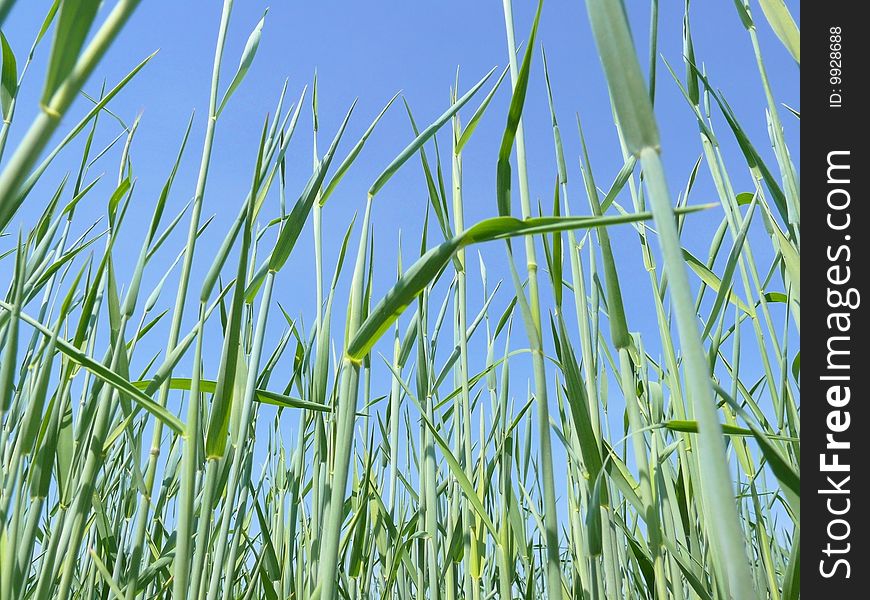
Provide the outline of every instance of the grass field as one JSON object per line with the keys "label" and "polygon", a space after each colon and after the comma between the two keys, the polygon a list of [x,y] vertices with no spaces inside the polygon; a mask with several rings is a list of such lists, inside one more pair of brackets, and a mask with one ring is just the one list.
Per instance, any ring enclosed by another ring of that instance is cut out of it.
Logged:
{"label": "grass field", "polygon": [[[6,283],[0,311],[0,600],[65,598],[339,599],[797,599],[800,594],[800,206],[798,174],[781,120],[800,118],[772,90],[755,25],[770,27],[800,69],[799,31],[782,0],[736,1],[735,40],[751,45],[756,61],[746,66],[746,86],[758,88],[769,137],[750,136],[693,47],[693,6],[685,0],[681,64],[658,56],[658,0],[652,0],[650,31],[632,35],[619,0],[585,0],[602,68],[589,83],[609,91],[612,111],[563,122],[556,107],[572,101],[554,94],[538,28],[544,5],[530,23],[514,19],[510,0],[503,7],[506,67],[455,81],[441,116],[425,122],[398,93],[377,114],[363,115],[352,105],[335,131],[319,127],[317,82],[281,93],[269,115],[249,126],[260,133],[256,153],[236,158],[250,167],[248,192],[221,218],[206,186],[224,114],[255,63],[265,21],[253,28],[239,57],[225,52],[234,1],[223,0],[206,115],[197,115],[163,150],[175,160],[166,174],[134,169],[139,119],[113,113],[113,101],[150,61],[150,56],[117,81],[95,85],[102,58],[120,44],[139,1],[118,0],[102,11],[98,0],[56,0],[30,48],[14,48],[2,37],[0,160],[0,270]],[[504,124],[498,154],[490,157],[488,218],[467,223],[463,155],[483,121]],[[421,174],[428,206],[401,242],[378,233],[379,194],[410,170]],[[365,176],[367,197],[330,202],[367,148],[387,145],[395,159]],[[695,130],[698,160],[690,172],[673,174],[659,130]],[[531,190],[525,134],[552,136],[551,187]],[[552,128],[544,132],[522,128],[527,93],[537,80],[545,82]],[[603,159],[585,141],[582,122],[611,120],[621,154]],[[39,110],[30,124],[15,116],[24,79],[44,81]],[[656,86],[680,90],[682,122],[657,122]],[[381,118],[397,111],[411,122],[406,141],[378,137]],[[297,314],[276,299],[283,288],[314,296],[314,314]],[[656,333],[641,335],[625,305],[640,298]],[[712,232],[702,253],[688,251],[683,237],[701,224]],[[620,259],[630,253],[643,263],[645,278],[629,277]],[[163,185],[157,198],[136,193],[140,177]],[[324,220],[347,227],[341,240],[324,234]],[[562,137],[580,140],[580,156],[565,155]],[[375,259],[375,249],[392,245],[392,265]],[[131,205],[149,205],[148,219],[129,218]],[[185,159],[200,165],[192,179],[179,174]],[[46,56],[44,73],[29,68],[35,54]],[[2,27],[15,1],[0,0]],[[204,137],[191,135],[194,119],[205,120]],[[287,165],[312,165],[298,181]],[[370,124],[355,140],[347,124]],[[595,174],[592,159],[617,168]],[[711,194],[692,194],[701,179]],[[725,156],[719,138],[739,151]]]}

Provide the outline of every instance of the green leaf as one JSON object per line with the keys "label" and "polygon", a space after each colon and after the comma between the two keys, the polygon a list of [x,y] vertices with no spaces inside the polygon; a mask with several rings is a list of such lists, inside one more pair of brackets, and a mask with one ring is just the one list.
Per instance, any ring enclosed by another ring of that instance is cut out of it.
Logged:
{"label": "green leaf", "polygon": [[800,514],[800,474],[790,463],[773,441],[774,437],[763,431],[746,413],[742,406],[718,385],[714,384],[716,392],[744,419],[760,448],[772,471],[781,485],[790,506],[798,518]]}
{"label": "green leaf", "polygon": [[734,0],[734,4],[738,12],[740,18],[743,25],[747,30],[754,27],[754,23],[747,6],[743,0]]}
{"label": "green leaf", "polygon": [[216,112],[216,116],[219,116],[232,95],[242,82],[254,60],[260,41],[265,20],[268,9],[250,34],[248,38],[242,54],[238,68],[229,86],[222,99]]}
{"label": "green leaf", "polygon": [[567,184],[567,169],[565,161],[562,140],[557,120],[554,102],[552,92],[548,67],[545,53],[542,46],[542,60],[549,107],[554,138],[558,183],[562,185]]}
{"label": "green leaf", "polygon": [[787,303],[788,299],[785,293],[777,292],[770,292],[764,294],[765,301],[769,303]]}
{"label": "green leaf", "polygon": [[34,45],[40,43],[49,29],[63,0],[54,0],[49,10],[44,19],[36,39]]}
{"label": "green leaf", "polygon": [[[698,425],[697,421],[691,420],[670,420],[661,424],[668,430],[689,433],[698,433]],[[753,436],[755,435],[751,429],[744,428],[726,423],[722,423],[721,427],[724,434],[738,436]],[[785,436],[779,436],[771,435],[770,438],[796,442],[799,438],[789,438]]]}
{"label": "green leaf", "polygon": [[[600,445],[596,438],[585,388],[585,384],[568,335],[564,320],[560,316],[558,323],[558,335],[554,332],[559,363],[565,378],[566,397],[570,410],[571,416],[584,465],[589,474],[590,479],[597,480],[598,476],[602,469],[602,462]],[[605,500],[607,497],[606,487],[603,491]]]}
{"label": "green leaf", "polygon": [[61,6],[49,61],[44,89],[41,102],[44,106],[48,106],[54,94],[73,69],[77,61],[90,29],[95,19],[101,0],[64,0]]}
{"label": "green leaf", "polygon": [[276,272],[280,270],[287,261],[308,217],[334,155],[339,142],[346,128],[347,124],[356,104],[355,100],[347,113],[327,152],[319,162],[314,172],[296,203],[279,235],[269,261],[269,270]]}
{"label": "green leaf", "polygon": [[[286,408],[298,408],[323,412],[331,412],[333,408],[320,404],[303,400],[268,390],[257,388],[255,392],[255,400],[261,403]],[[168,383],[169,389],[190,391],[192,383],[191,378],[170,378]],[[200,379],[199,388],[201,393],[211,394],[215,392],[217,384],[215,380]],[[152,380],[139,380],[131,383],[138,389],[147,390],[154,387]]]}
{"label": "green leaf", "polygon": [[[57,348],[72,361],[86,369],[103,382],[113,387],[120,392],[130,397],[138,404],[176,432],[180,434],[184,433],[184,424],[164,407],[155,402],[129,381],[107,367],[91,358],[71,344],[62,339],[57,339]],[[46,337],[50,337],[53,333],[41,323],[28,315],[21,313],[21,319],[29,324]],[[12,306],[0,300],[0,306],[7,310],[11,310]]]}
{"label": "green leaf", "polygon": [[769,216],[768,221],[773,232],[773,241],[782,256],[786,271],[788,284],[792,287],[789,291],[793,300],[800,303],[801,292],[800,287],[801,274],[800,267],[800,255],[792,243],[782,232],[776,223]]}
{"label": "green leaf", "polygon": [[456,144],[455,153],[460,153],[469,140],[471,136],[477,127],[482,117],[495,94],[508,72],[506,67],[491,90],[481,103],[463,130]]}
{"label": "green leaf", "polygon": [[448,444],[437,431],[434,425],[425,413],[421,413],[421,417],[433,435],[436,442],[440,447],[452,474],[456,479],[456,481],[471,505],[478,517],[494,538],[499,539],[498,531],[488,515],[473,484],[467,477],[462,467],[459,462],[453,454]]}
{"label": "green leaf", "polygon": [[[651,213],[640,213],[601,217],[542,217],[523,220],[506,216],[490,218],[476,224],[457,236],[426,252],[402,275],[394,286],[382,299],[359,327],[347,348],[347,354],[353,361],[361,360],[390,326],[394,323],[407,307],[442,270],[457,250],[471,244],[504,239],[525,235],[543,234],[572,229],[582,229],[648,220],[652,218]],[[692,212],[707,207],[693,207],[674,211],[679,213]]]}
{"label": "green leaf", "polygon": [[629,156],[623,166],[617,174],[610,188],[601,203],[601,209],[602,213],[607,211],[632,175],[638,160],[633,156]]}
{"label": "green leaf", "polygon": [[746,205],[750,204],[755,196],[755,194],[748,192],[745,192],[737,194],[736,199],[738,205]]}
{"label": "green leaf", "polygon": [[684,551],[678,547],[677,543],[665,536],[662,540],[663,544],[676,561],[678,566],[689,584],[701,600],[713,600],[713,596],[706,587],[704,582],[699,578],[693,569],[689,559]]}
{"label": "green leaf", "polygon": [[689,7],[690,0],[685,0],[685,7],[683,23],[683,55],[687,64],[686,71],[686,95],[691,104],[697,107],[700,102],[700,93],[698,79],[692,67],[696,62],[690,22]]}
{"label": "green leaf", "polygon": [[348,154],[336,170],[335,174],[324,188],[320,198],[320,205],[323,206],[345,174],[361,152],[366,142],[380,120],[400,94],[396,93],[386,104],[379,114],[375,118],[356,144]]}
{"label": "green leaf", "polygon": [[800,32],[791,14],[785,4],[783,0],[759,0],[763,12],[767,20],[774,32],[798,64],[800,64]]}
{"label": "green leaf", "polygon": [[702,338],[705,338],[714,325],[719,313],[723,306],[727,295],[733,294],[732,285],[733,276],[737,266],[738,261],[743,252],[743,247],[754,212],[755,205],[757,197],[755,197],[744,219],[737,234],[733,245],[728,257],[718,292],[709,316],[702,334]]}
{"label": "green leaf", "polygon": [[0,71],[0,109],[2,109],[2,116],[6,120],[11,118],[10,110],[13,101],[17,94],[18,84],[17,64],[13,51],[8,42],[4,34],[0,30],[0,52],[2,52],[2,71]]}
{"label": "green leaf", "polygon": [[502,139],[498,157],[496,186],[497,190],[497,200],[499,215],[504,216],[510,215],[511,209],[511,175],[510,156],[514,143],[521,118],[526,95],[535,39],[539,23],[543,0],[539,0],[538,5],[521,67],[513,90],[506,127]]}
{"label": "green leaf", "polygon": [[280,579],[280,565],[272,539],[271,530],[268,521],[264,515],[255,491],[251,485],[251,496],[254,506],[263,541],[263,547],[264,557],[263,564],[265,572],[270,580],[276,580]]}
{"label": "green leaf", "polygon": [[599,476],[595,478],[585,520],[585,524],[587,533],[587,543],[589,554],[596,557],[602,553],[602,531],[601,512],[603,505],[601,499],[602,483],[604,471],[600,471]]}
{"label": "green leaf", "polygon": [[129,175],[119,185],[112,194],[108,203],[108,213],[110,226],[114,227],[117,213],[118,206],[125,195],[131,188],[132,184]]}
{"label": "green leaf", "polygon": [[412,156],[450,119],[468,102],[485,83],[496,69],[492,69],[473,87],[437,119],[419,134],[384,170],[377,178],[368,191],[370,197],[374,196],[406,161]]}
{"label": "green leaf", "polygon": [[[563,293],[563,276],[562,232],[554,232],[552,246],[552,259],[550,265],[552,284],[554,288],[554,298],[557,308],[561,308]],[[560,216],[560,205],[559,182],[558,175],[554,188],[554,195],[553,214],[556,218]]]}
{"label": "green leaf", "polygon": [[[721,281],[717,275],[710,270],[698,259],[685,249],[683,249],[683,256],[687,264],[701,279],[705,284],[718,293],[722,286]],[[733,290],[728,294],[728,300],[737,306],[748,314],[751,314],[749,307],[739,298]]]}
{"label": "green leaf", "polygon": [[91,548],[88,552],[90,558],[94,563],[98,572],[107,585],[108,588],[117,600],[124,600],[124,593],[117,581],[115,581],[112,574],[108,568],[100,558],[97,552]]}
{"label": "green leaf", "polygon": [[[628,329],[618,272],[613,254],[608,231],[604,229],[598,229],[597,234],[601,251],[608,311],[608,318],[611,334],[612,342],[617,349],[628,348],[631,344],[631,338]],[[603,211],[598,199],[598,193],[594,180],[591,163],[588,153],[588,149],[580,120],[578,115],[577,121],[582,153],[583,178],[590,207],[594,215],[599,216],[603,215]],[[627,162],[618,175],[616,185],[619,181],[621,174],[626,173],[625,178],[620,186],[624,185],[631,173]],[[614,199],[618,192],[607,195]]]}

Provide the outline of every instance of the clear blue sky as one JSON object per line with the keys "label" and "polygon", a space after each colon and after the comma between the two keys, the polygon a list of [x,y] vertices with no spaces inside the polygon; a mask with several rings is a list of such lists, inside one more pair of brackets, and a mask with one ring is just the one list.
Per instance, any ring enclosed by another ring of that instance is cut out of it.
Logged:
{"label": "clear blue sky", "polygon": [[[272,2],[255,63],[220,120],[203,212],[217,217],[197,250],[194,281],[199,281],[248,189],[263,117],[273,109],[285,78],[289,78],[288,98],[295,98],[318,70],[322,148],[355,97],[360,100],[339,155],[346,152],[389,98],[401,89],[422,126],[445,110],[458,65],[464,91],[494,66],[506,66],[506,46],[501,2],[494,1],[389,2]],[[216,0],[144,1],[86,87],[95,96],[103,78],[111,85],[156,48],[161,52],[111,104],[111,109],[128,123],[143,113],[132,151],[137,189],[126,226],[130,242],[115,252],[121,280],[126,282],[142,238],[137,226],[147,218],[172,162],[191,110],[198,111],[189,147],[170,202],[172,213],[192,197],[204,127],[211,67],[221,3]],[[607,187],[622,164],[602,72],[581,0],[545,2],[538,40],[546,49],[568,165],[575,214],[587,213],[577,162],[579,143],[574,124],[575,112],[582,116],[598,184]],[[774,171],[776,164],[767,141],[764,98],[750,43],[730,0],[692,3],[696,54]],[[384,293],[394,278],[398,229],[404,231],[406,264],[417,248],[427,197],[419,165],[412,161],[380,192],[375,211],[377,297]],[[354,212],[362,209],[370,182],[412,137],[405,112],[398,103],[387,115],[324,212],[325,235],[337,245]],[[503,86],[464,154],[466,222],[495,215],[495,162],[509,99],[509,86]],[[660,58],[656,110],[663,137],[664,160],[674,194],[682,188],[701,150],[694,119]],[[550,207],[555,169],[546,94],[539,54],[535,62],[524,114],[532,195]],[[645,333],[648,349],[657,347],[655,318],[648,300],[649,287],[633,231],[626,226],[612,233],[623,285],[630,289],[635,280],[642,293],[626,297],[630,328]],[[287,268],[279,275],[276,297],[290,312],[312,322],[311,236],[306,232]],[[767,26],[757,2],[752,3],[763,51],[777,100],[799,109],[799,69]],[[229,82],[248,34],[270,4],[259,0],[236,1],[225,57],[224,86]],[[21,62],[50,2],[18,1],[4,30]],[[41,46],[24,86],[6,158],[36,112],[49,43]],[[682,75],[681,40],[683,1],[669,0],[660,6],[659,51]],[[310,111],[305,109],[289,154],[288,196],[292,202],[311,171]],[[16,218],[32,224],[64,170],[77,169],[79,145],[64,153]],[[748,172],[723,121],[717,117],[719,135],[738,192],[753,189]],[[704,256],[720,215],[695,216],[684,233],[686,246]],[[628,7],[635,38],[646,69],[649,3],[629,1]],[[111,186],[108,182],[78,210],[79,229],[102,217]],[[527,38],[535,3],[515,1],[517,40]],[[703,203],[717,201],[704,168],[690,202]],[[798,120],[784,110],[782,116],[797,164]],[[182,242],[184,225],[160,256],[170,262]],[[87,102],[78,101],[60,127],[67,128],[86,110]],[[482,249],[493,265],[505,257],[500,243]],[[106,118],[100,139],[106,142],[121,130]],[[113,181],[118,165],[104,161],[94,172],[105,170]],[[337,248],[327,243],[326,269],[331,270]],[[145,287],[161,276],[162,265],[152,269]],[[160,304],[170,308],[174,293],[165,291]],[[490,281],[505,277],[505,271],[492,267]],[[753,232],[769,248],[759,221]],[[476,275],[472,277],[472,298],[480,298]],[[444,150],[450,142],[446,132],[439,137]],[[513,390],[522,395],[526,385],[516,382]],[[195,316],[188,308],[185,331]],[[220,349],[211,347],[211,359],[216,360]],[[276,317],[272,342],[280,332]],[[630,207],[627,193],[619,201]]]}

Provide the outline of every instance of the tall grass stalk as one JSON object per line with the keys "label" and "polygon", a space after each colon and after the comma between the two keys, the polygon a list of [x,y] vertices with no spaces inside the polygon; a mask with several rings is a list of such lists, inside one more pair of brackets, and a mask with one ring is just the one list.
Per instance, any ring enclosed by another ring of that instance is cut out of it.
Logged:
{"label": "tall grass stalk", "polygon": [[[539,439],[545,527],[547,598],[554,599],[561,595],[562,584],[558,540],[558,531],[555,523],[556,507],[556,496],[551,445],[550,422],[543,341],[535,243],[533,237],[529,236],[524,239],[528,278],[529,296],[528,317],[526,325],[532,356],[538,424],[537,432]],[[524,219],[531,217],[531,203],[527,170],[524,132],[521,118],[519,118],[515,130],[517,169],[520,191],[521,213]],[[520,76],[516,56],[516,47],[511,0],[504,0],[503,5],[512,85],[516,88]],[[541,7],[540,3],[527,49],[527,53],[531,51]],[[525,296],[524,290],[518,285],[516,294]],[[513,266],[512,252],[508,248],[508,258]]]}
{"label": "tall grass stalk", "polygon": [[[0,162],[0,269],[7,281],[0,312],[0,600],[106,598],[473,600],[520,598],[752,599],[795,600],[799,597],[800,485],[800,225],[798,173],[788,148],[793,122],[779,117],[765,34],[744,2],[734,3],[760,78],[758,112],[768,120],[757,141],[716,80],[715,63],[695,54],[691,28],[704,12],[649,2],[648,76],[642,73],[621,1],[586,0],[604,74],[564,71],[541,50],[539,23],[557,10],[538,3],[527,40],[516,39],[512,2],[502,3],[509,64],[464,88],[458,76],[445,86],[446,106],[424,122],[407,95],[402,116],[389,111],[398,93],[373,113],[356,139],[346,144],[369,97],[353,103],[325,145],[328,121],[317,75],[289,101],[287,81],[259,127],[255,152],[242,153],[219,133],[255,61],[267,16],[253,25],[233,75],[227,78],[223,50],[230,46],[233,0],[223,1],[199,154],[188,156],[194,116],[162,150],[175,159],[166,174],[141,168],[143,119],[128,118],[120,100],[145,66],[162,69],[147,56],[111,86],[87,83],[110,46],[125,42],[121,29],[138,2],[119,0],[102,17],[99,1],[54,2],[25,55],[2,35]],[[569,137],[560,127],[572,99],[561,85],[578,76],[591,96],[607,83],[618,150],[609,156],[593,113]],[[237,199],[217,193],[214,169],[228,159],[251,168],[249,184]],[[784,5],[764,3],[775,34],[799,65],[799,33]],[[684,172],[658,133],[694,127],[699,133]],[[369,173],[360,157],[374,146],[396,158]],[[41,106],[22,94],[43,64]],[[350,182],[369,183],[363,206],[353,206]],[[657,123],[653,109],[673,100],[669,85],[683,98]],[[418,216],[401,209],[417,197],[428,203]],[[554,153],[531,157],[541,134]],[[502,127],[497,153],[487,132],[491,124]],[[0,0],[0,23],[8,26],[11,3]],[[44,63],[36,59],[46,38],[53,41]],[[150,203],[143,192],[155,180],[160,191]],[[551,131],[529,127],[543,113]],[[403,225],[396,237],[382,227],[397,220]],[[311,118],[311,138],[294,135]],[[199,270],[203,246],[215,249]],[[546,42],[561,53],[557,34]]]}
{"label": "tall grass stalk", "polygon": [[[218,89],[222,59],[233,1],[224,0],[214,57],[209,98],[209,110],[195,190],[188,233],[173,312],[173,318],[167,342],[167,354],[172,352],[177,344],[185,305],[205,189],[217,122]],[[191,521],[195,479],[194,461],[197,450],[193,434],[198,431],[199,409],[198,387],[200,378],[194,375],[189,400],[191,407],[188,418],[187,442],[184,446],[184,477],[179,519],[180,555],[175,565],[173,586],[174,596],[185,599],[189,593],[186,585],[190,572],[198,573],[197,564],[191,572],[188,562],[192,553],[189,548],[192,530]],[[199,314],[199,332],[196,343],[197,349],[194,359],[194,370],[199,372],[201,358],[204,308],[201,303]],[[146,485],[153,481],[157,458],[152,454],[146,470]],[[156,423],[151,444],[159,451],[162,427]],[[160,403],[165,405],[169,391],[169,378],[160,389]],[[136,539],[141,543],[144,533],[144,526]],[[199,545],[205,544],[200,537]]]}

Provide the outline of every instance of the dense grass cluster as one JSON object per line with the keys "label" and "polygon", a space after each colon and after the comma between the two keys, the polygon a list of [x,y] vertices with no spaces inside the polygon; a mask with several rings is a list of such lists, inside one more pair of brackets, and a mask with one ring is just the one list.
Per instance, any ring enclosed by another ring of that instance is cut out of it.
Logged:
{"label": "dense grass cluster", "polygon": [[[248,193],[228,231],[213,232],[206,184],[220,118],[256,57],[263,21],[253,30],[229,84],[222,63],[233,0],[223,0],[204,141],[184,133],[149,222],[134,227],[126,218],[140,176],[131,159],[138,119],[104,148],[93,142],[105,124],[119,125],[110,103],[148,61],[91,97],[90,111],[71,127],[67,111],[139,2],[118,0],[102,21],[97,0],[56,0],[28,55],[2,41],[2,130],[0,134],[0,265],[9,278],[0,307],[0,600],[61,598],[362,599],[614,598],[784,600],[799,598],[799,441],[800,207],[798,182],[754,27],[762,12],[799,65],[799,33],[782,2],[734,3],[756,55],[770,138],[752,141],[695,56],[688,0],[683,29],[684,64],[658,83],[679,86],[685,98],[685,127],[697,128],[700,158],[676,197],[668,191],[653,104],[656,68],[644,78],[619,0],[586,0],[609,90],[622,167],[609,187],[599,188],[585,144],[579,159],[563,156],[560,127],[537,34],[541,7],[518,45],[510,0],[504,0],[508,69],[490,72],[469,89],[452,89],[452,105],[423,128],[395,96],[357,141],[344,139],[353,105],[338,130],[318,146],[317,106],[304,89],[293,103],[283,93],[262,128]],[[397,257],[395,285],[383,290],[374,284],[372,219],[378,193],[399,169],[422,168],[431,210],[419,216],[419,255]],[[323,214],[328,202],[370,139],[387,110],[406,110],[416,135],[372,181],[365,204],[337,207],[331,217],[349,223],[336,264],[324,264]],[[522,116],[530,71],[544,70],[552,118],[555,184],[552,204],[535,206],[529,187]],[[463,218],[463,151],[483,118],[505,122],[489,219],[469,225]],[[644,294],[659,326],[657,340],[635,334],[623,308],[625,288],[610,240],[616,226],[644,260],[649,280],[631,283],[632,294]],[[283,268],[313,235],[315,261],[306,284],[316,299],[316,315],[289,315],[273,296]],[[51,43],[41,110],[14,148],[6,148],[19,88],[35,53]],[[288,180],[288,148],[305,107],[314,108],[314,162],[308,181]],[[707,257],[684,250],[679,234],[696,219],[718,220]],[[495,284],[468,248],[486,242],[503,245],[506,282]],[[31,193],[56,160],[78,165],[47,200]],[[716,205],[688,205],[692,185],[704,170],[715,185]],[[106,217],[77,237],[80,201],[105,203]],[[176,180],[182,158],[200,151],[197,181]],[[95,201],[96,166],[116,177],[110,197]],[[134,265],[113,259],[121,240],[142,244]],[[224,240],[213,257],[195,253],[200,235]],[[742,159],[725,161],[718,135],[737,141]],[[265,452],[254,450],[255,424],[270,419]],[[16,228],[21,207],[40,215],[26,232]],[[733,173],[751,174],[752,192],[736,192]],[[172,264],[159,259],[188,228]],[[492,102],[500,86],[511,86],[509,107]],[[204,360],[204,344],[220,344],[220,361]],[[658,63],[655,25],[648,40],[651,64]],[[212,264],[204,278],[194,278],[194,260]],[[483,298],[469,292],[470,277],[481,277]],[[768,236],[749,236],[751,222],[762,221]],[[760,364],[761,378],[747,375],[746,360]],[[0,26],[15,1],[0,0]],[[70,156],[71,141],[84,141],[82,156]],[[266,343],[275,328],[284,328],[277,345]]]}

